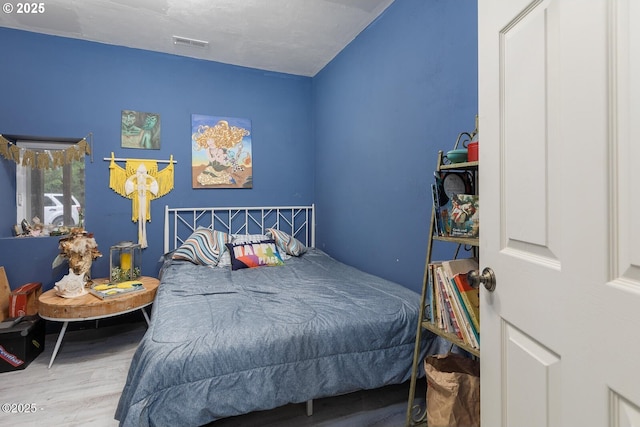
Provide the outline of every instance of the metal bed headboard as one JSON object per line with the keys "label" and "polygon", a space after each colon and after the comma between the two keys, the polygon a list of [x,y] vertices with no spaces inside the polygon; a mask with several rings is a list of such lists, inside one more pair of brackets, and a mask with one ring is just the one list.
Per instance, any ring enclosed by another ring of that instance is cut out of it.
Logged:
{"label": "metal bed headboard", "polygon": [[265,234],[267,228],[275,228],[292,235],[306,246],[315,247],[315,215],[314,204],[307,206],[242,207],[213,207],[191,208],[171,208],[165,205],[164,242],[164,254],[178,248],[197,228],[203,227],[232,234]]}

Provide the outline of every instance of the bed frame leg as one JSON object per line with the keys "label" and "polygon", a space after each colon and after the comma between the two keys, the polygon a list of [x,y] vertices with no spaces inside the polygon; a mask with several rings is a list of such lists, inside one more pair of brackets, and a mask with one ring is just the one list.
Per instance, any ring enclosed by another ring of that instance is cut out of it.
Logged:
{"label": "bed frame leg", "polygon": [[306,412],[309,417],[313,415],[313,400],[311,399],[306,402]]}

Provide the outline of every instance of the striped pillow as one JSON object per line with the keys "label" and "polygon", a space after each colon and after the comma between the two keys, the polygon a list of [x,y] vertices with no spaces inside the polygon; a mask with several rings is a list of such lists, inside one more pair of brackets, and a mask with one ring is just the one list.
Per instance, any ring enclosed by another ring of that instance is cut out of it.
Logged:
{"label": "striped pillow", "polygon": [[222,255],[226,249],[225,245],[228,241],[228,234],[214,230],[213,231],[207,228],[198,228],[195,232],[194,231],[174,253],[172,258],[178,260],[186,260],[200,265],[213,266],[217,265]]}
{"label": "striped pillow", "polygon": [[286,233],[281,231],[274,228],[269,228],[267,231],[267,235],[274,239],[279,249],[285,252],[290,255],[299,256],[305,253],[307,249],[301,242],[292,236]]}

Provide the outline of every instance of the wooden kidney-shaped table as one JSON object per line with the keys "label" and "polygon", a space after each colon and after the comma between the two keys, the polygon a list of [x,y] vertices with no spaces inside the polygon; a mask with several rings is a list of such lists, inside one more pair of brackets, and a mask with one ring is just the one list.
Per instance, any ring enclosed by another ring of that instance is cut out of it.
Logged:
{"label": "wooden kidney-shaped table", "polygon": [[[54,288],[42,294],[39,298],[39,314],[41,318],[51,321],[64,322],[48,366],[50,369],[56,356],[65,333],[69,322],[104,319],[141,309],[148,326],[150,321],[144,308],[153,302],[160,280],[150,277],[144,276],[136,279],[142,282],[145,289],[120,296],[107,299],[102,299],[89,293],[75,298],[64,298],[57,295]],[[109,283],[107,278],[94,279],[94,283]]]}

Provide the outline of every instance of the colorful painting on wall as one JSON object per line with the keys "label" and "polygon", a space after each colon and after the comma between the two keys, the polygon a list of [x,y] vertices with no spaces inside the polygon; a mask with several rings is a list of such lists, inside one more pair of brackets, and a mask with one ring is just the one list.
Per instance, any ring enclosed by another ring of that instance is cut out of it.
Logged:
{"label": "colorful painting on wall", "polygon": [[153,113],[138,112],[130,110],[122,110],[121,145],[124,148],[155,149],[160,149],[160,130],[161,126],[159,114]]}
{"label": "colorful painting on wall", "polygon": [[191,139],[192,149],[192,182],[193,188],[252,188],[252,153],[251,124],[250,119],[209,116],[193,114],[192,119]]}

